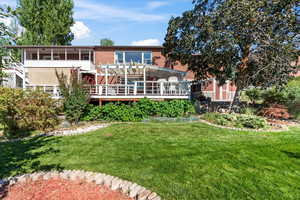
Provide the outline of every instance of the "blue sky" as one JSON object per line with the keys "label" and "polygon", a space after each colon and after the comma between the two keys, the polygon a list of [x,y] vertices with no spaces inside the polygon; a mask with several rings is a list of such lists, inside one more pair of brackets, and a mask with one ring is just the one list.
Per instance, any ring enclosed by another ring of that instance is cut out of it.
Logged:
{"label": "blue sky", "polygon": [[[101,38],[110,38],[115,41],[115,45],[158,45],[162,43],[164,38],[170,17],[179,15],[184,11],[192,8],[192,0],[74,0],[75,5],[74,14],[74,18],[76,22],[72,29],[75,34],[76,38],[73,42],[73,45],[98,45]],[[0,0],[0,4],[8,4],[15,7],[15,0]]]}

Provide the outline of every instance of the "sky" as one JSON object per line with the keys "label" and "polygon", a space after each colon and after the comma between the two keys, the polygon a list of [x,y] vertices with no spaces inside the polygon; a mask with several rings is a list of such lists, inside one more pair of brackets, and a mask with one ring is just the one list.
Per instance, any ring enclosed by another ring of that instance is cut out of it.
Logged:
{"label": "sky", "polygon": [[[171,16],[177,16],[182,14],[183,12],[192,8],[192,0],[74,0],[74,16],[75,23],[71,29],[75,36],[75,40],[71,43],[74,45],[100,45],[100,38],[111,38],[115,43],[115,45],[162,45],[167,29],[169,20]],[[16,5],[16,0],[0,0],[0,4],[6,4],[15,7]]]}

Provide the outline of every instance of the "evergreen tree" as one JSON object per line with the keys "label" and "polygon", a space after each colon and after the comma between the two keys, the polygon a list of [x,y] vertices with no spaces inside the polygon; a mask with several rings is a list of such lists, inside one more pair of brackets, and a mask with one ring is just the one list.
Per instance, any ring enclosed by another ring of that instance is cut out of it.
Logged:
{"label": "evergreen tree", "polygon": [[195,72],[199,79],[205,79],[214,76],[222,86],[228,80],[233,82],[237,86],[237,90],[233,103],[238,103],[240,91],[250,86],[265,88],[272,86],[282,86],[288,81],[292,74],[297,71],[297,67],[291,64],[298,58],[299,54],[300,25],[299,20],[299,0],[194,0],[194,9],[187,11],[180,17],[172,18],[169,23],[168,31],[165,39],[164,48],[165,46],[164,54],[172,61],[179,60],[183,64],[188,64],[190,69]]}
{"label": "evergreen tree", "polygon": [[71,27],[74,23],[73,14],[73,0],[19,0],[18,6],[16,12],[18,18],[21,24],[26,30],[22,37],[21,43],[31,45],[70,45],[72,40],[74,39],[74,35],[71,31]]}

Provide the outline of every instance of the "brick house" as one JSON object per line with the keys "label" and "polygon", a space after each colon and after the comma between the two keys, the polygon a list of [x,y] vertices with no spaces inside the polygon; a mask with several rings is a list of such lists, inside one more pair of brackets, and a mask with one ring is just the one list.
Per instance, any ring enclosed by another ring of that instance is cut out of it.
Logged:
{"label": "brick house", "polygon": [[222,86],[218,85],[215,79],[206,80],[195,86],[193,82],[194,80],[194,74],[188,70],[187,66],[184,66],[179,63],[172,66],[169,65],[166,59],[162,54],[163,47],[159,46],[111,46],[107,47],[101,46],[8,46],[7,49],[17,49],[21,51],[22,58],[21,63],[24,67],[25,71],[25,75],[23,87],[29,89],[40,89],[52,94],[55,98],[60,96],[57,78],[54,71],[62,72],[69,76],[74,69],[79,73],[80,78],[87,82],[86,88],[90,91],[92,100],[97,101],[101,104],[104,101],[135,101],[141,98],[147,97],[151,99],[163,100],[174,99],[190,99],[192,88],[202,92],[205,96],[209,97],[214,101],[232,101],[235,91],[235,86],[229,83]]}

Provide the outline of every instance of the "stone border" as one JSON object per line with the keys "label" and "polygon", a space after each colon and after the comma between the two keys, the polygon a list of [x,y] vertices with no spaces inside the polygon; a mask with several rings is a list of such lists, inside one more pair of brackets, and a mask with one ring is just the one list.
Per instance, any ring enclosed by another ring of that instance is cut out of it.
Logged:
{"label": "stone border", "polygon": [[289,131],[289,130],[288,126],[281,125],[275,124],[269,124],[271,125],[279,127],[281,129],[265,129],[267,130],[261,129],[252,129],[242,128],[228,127],[215,124],[207,121],[203,119],[199,119],[199,121],[203,123],[214,127],[227,129],[231,130],[242,131],[259,132],[276,132]]}
{"label": "stone border", "polygon": [[94,183],[97,185],[103,185],[108,187],[112,190],[121,192],[127,196],[132,198],[136,200],[161,200],[161,197],[157,194],[135,183],[128,181],[120,179],[116,177],[101,173],[88,172],[80,170],[65,170],[60,172],[56,171],[46,172],[39,172],[30,174],[26,174],[14,177],[12,177],[2,180],[0,178],[0,190],[4,189],[4,187],[11,186],[17,183],[23,183],[28,181],[47,180],[54,178],[55,179],[57,178],[65,180],[69,180],[73,181],[78,179],[86,181],[88,183]]}
{"label": "stone border", "polygon": [[70,136],[81,135],[89,132],[98,130],[99,129],[105,128],[111,125],[112,124],[102,124],[98,125],[92,125],[88,127],[81,127],[71,130],[60,130],[47,133],[43,133],[28,137],[15,139],[8,139],[0,141],[0,143],[14,142],[26,140],[31,139],[37,137],[55,136]]}

